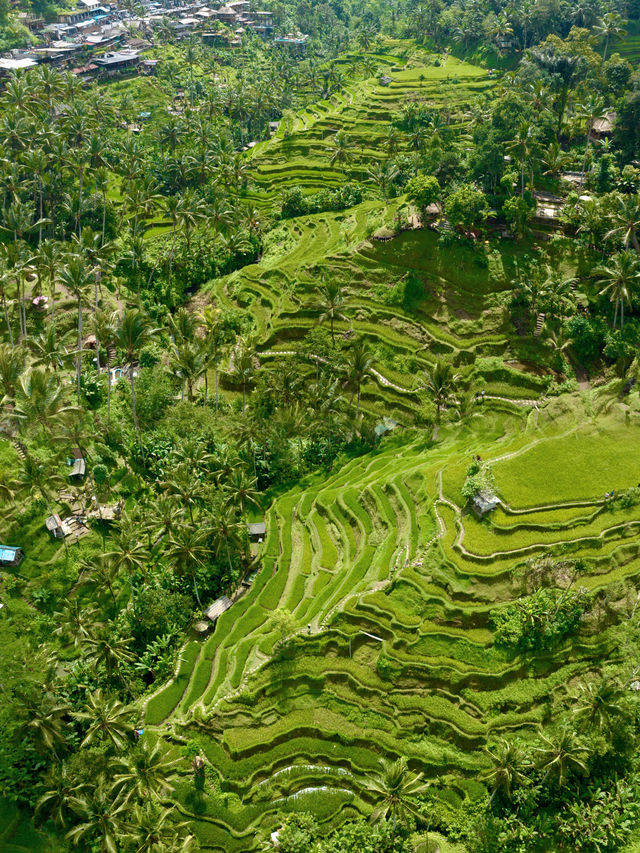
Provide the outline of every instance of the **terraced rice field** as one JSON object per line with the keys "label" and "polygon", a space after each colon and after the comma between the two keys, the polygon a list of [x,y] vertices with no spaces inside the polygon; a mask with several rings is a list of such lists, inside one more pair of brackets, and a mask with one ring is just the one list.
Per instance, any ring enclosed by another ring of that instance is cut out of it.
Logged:
{"label": "terraced rice field", "polygon": [[[544,720],[552,701],[578,676],[615,652],[611,614],[589,624],[576,640],[532,662],[493,646],[489,612],[519,595],[515,572],[527,557],[543,554],[583,556],[589,568],[583,584],[593,592],[607,587],[614,598],[634,593],[640,571],[640,533],[637,513],[603,504],[602,491],[640,481],[640,461],[624,449],[640,439],[640,400],[627,409],[617,404],[602,413],[597,392],[591,392],[589,411],[599,412],[598,431],[578,400],[554,399],[538,411],[522,408],[506,415],[487,403],[462,430],[444,427],[436,444],[415,430],[389,435],[375,453],[354,460],[330,476],[315,477],[275,501],[268,514],[261,569],[251,590],[223,615],[209,639],[187,643],[177,677],[149,699],[145,724],[176,750],[189,741],[202,750],[219,785],[215,793],[195,794],[186,760],[177,789],[182,811],[192,819],[204,850],[245,852],[258,849],[261,837],[278,827],[277,813],[291,809],[311,810],[327,828],[372,807],[365,781],[382,756],[407,755],[411,766],[442,782],[444,803],[455,804],[478,797],[483,789],[477,778],[487,762],[481,747],[497,735],[516,730],[525,735]],[[480,523],[463,509],[459,472],[477,452],[492,461],[504,508]],[[597,434],[602,443],[603,481],[596,465],[586,485],[581,474],[584,450]],[[290,610],[299,629],[283,646],[270,616],[281,606]]]}

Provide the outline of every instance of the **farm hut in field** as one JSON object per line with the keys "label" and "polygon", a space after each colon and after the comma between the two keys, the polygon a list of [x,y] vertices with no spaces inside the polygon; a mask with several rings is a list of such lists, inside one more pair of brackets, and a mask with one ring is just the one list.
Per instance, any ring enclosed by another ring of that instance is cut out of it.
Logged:
{"label": "farm hut in field", "polygon": [[83,458],[75,458],[73,462],[69,477],[73,479],[80,479],[84,477],[86,473],[86,460]]}
{"label": "farm hut in field", "polygon": [[59,515],[53,514],[47,518],[45,522],[46,529],[57,539],[63,539],[65,534],[63,529],[62,522]]}
{"label": "farm hut in field", "polygon": [[21,548],[17,547],[0,545],[0,566],[18,566],[24,558],[24,553]]}
{"label": "farm hut in field", "polygon": [[498,497],[492,493],[487,491],[483,491],[477,493],[473,498],[471,504],[472,509],[476,517],[480,519],[493,510],[501,503]]}
{"label": "farm hut in field", "polygon": [[227,596],[222,596],[213,603],[205,612],[205,616],[212,622],[216,622],[219,617],[231,607],[232,602]]}
{"label": "farm hut in field", "polygon": [[250,541],[259,543],[263,542],[266,532],[266,524],[262,521],[257,523],[251,523],[247,524],[247,529]]}

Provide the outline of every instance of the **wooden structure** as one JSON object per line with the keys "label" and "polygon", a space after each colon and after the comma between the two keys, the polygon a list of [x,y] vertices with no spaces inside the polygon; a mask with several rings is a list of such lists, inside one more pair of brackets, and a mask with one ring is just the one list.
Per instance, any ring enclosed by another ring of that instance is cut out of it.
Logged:
{"label": "wooden structure", "polygon": [[266,534],[266,524],[262,521],[257,523],[251,523],[247,524],[247,529],[250,541],[260,543],[263,541]]}
{"label": "wooden structure", "polygon": [[222,596],[213,603],[205,612],[205,616],[212,622],[216,622],[218,618],[232,606],[232,602],[227,596]]}
{"label": "wooden structure", "polygon": [[57,539],[64,539],[65,534],[62,521],[58,514],[53,514],[47,518],[45,522],[46,529]]}
{"label": "wooden structure", "polygon": [[21,548],[17,547],[0,545],[0,566],[9,566],[16,567],[21,563],[25,555]]}
{"label": "wooden structure", "polygon": [[477,493],[473,498],[471,502],[471,506],[474,513],[480,520],[482,518],[488,513],[495,509],[500,503],[499,497],[488,491],[483,491]]}

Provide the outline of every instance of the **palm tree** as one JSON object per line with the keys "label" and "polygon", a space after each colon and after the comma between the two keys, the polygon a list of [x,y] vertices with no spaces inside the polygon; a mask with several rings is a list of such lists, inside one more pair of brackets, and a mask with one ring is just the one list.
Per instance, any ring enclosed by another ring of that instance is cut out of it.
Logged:
{"label": "palm tree", "polygon": [[113,638],[103,635],[89,636],[84,643],[86,659],[96,668],[104,666],[108,679],[116,677],[127,687],[127,683],[122,673],[122,668],[136,659],[130,648],[130,640],[122,638]]}
{"label": "palm tree", "polygon": [[248,383],[251,382],[255,372],[257,358],[256,358],[252,339],[248,337],[239,337],[233,352],[231,362],[231,375],[242,385],[242,410],[244,413],[246,406],[246,388]]}
{"label": "palm tree", "polygon": [[189,831],[189,825],[185,822],[176,823],[171,819],[173,810],[165,808],[154,802],[147,802],[144,806],[136,805],[130,819],[127,823],[127,835],[133,840],[135,853],[190,853],[197,839]]}
{"label": "palm tree", "polygon": [[524,772],[527,766],[523,750],[512,741],[502,738],[493,752],[489,748],[484,749],[493,761],[493,768],[486,773],[485,777],[493,789],[490,800],[490,804],[499,790],[511,801],[513,788],[527,783],[528,779]]}
{"label": "palm tree", "polygon": [[76,598],[67,600],[62,611],[53,615],[58,626],[54,631],[55,635],[61,638],[64,643],[72,644],[75,649],[79,648],[85,641],[94,635],[96,629],[104,627],[104,623],[98,621],[99,608],[85,606]]}
{"label": "palm tree", "polygon": [[586,144],[583,159],[581,174],[584,177],[591,138],[591,134],[594,123],[597,119],[603,118],[606,114],[603,98],[596,94],[587,99],[585,102],[576,106],[576,112],[577,116],[586,122]]}
{"label": "palm tree", "polygon": [[227,496],[227,504],[233,506],[238,506],[241,515],[245,515],[248,503],[254,506],[259,506],[260,495],[256,487],[257,483],[256,479],[247,475],[246,471],[236,469],[225,484],[223,489]]}
{"label": "palm tree", "polygon": [[87,586],[95,588],[97,590],[102,590],[106,587],[110,593],[114,606],[117,607],[117,598],[115,592],[115,586],[120,570],[114,559],[110,555],[104,554],[100,554],[87,561],[83,561],[80,566],[80,574],[78,582],[78,586]]}
{"label": "palm tree", "polygon": [[74,712],[73,717],[89,724],[81,746],[87,746],[97,741],[105,741],[109,743],[118,751],[124,750],[131,728],[131,712],[124,704],[117,699],[111,699],[105,696],[102,689],[98,689],[88,695],[85,711]]}
{"label": "palm tree", "polygon": [[618,194],[618,209],[612,216],[614,227],[608,231],[604,238],[607,240],[615,238],[620,238],[625,248],[627,249],[630,243],[636,251],[640,253],[640,244],[638,240],[638,229],[640,229],[640,201],[638,201],[637,195],[623,194]]}
{"label": "palm tree", "polygon": [[386,200],[388,191],[390,185],[399,173],[399,168],[388,162],[384,164],[380,163],[376,163],[374,167],[366,171],[373,183],[375,183],[381,191],[383,199]]}
{"label": "palm tree", "polygon": [[193,509],[200,504],[205,494],[204,485],[201,479],[193,470],[191,465],[182,463],[175,467],[169,476],[161,485],[166,494],[174,495],[180,499],[181,506],[188,509],[191,525],[194,521]]}
{"label": "palm tree", "polygon": [[542,733],[538,734],[543,745],[534,749],[539,755],[538,767],[545,772],[544,779],[555,779],[559,787],[563,787],[572,772],[577,772],[584,775],[588,775],[588,770],[584,761],[587,749],[581,746],[574,731],[566,727],[556,736],[547,737]]}
{"label": "palm tree", "polygon": [[321,299],[318,304],[318,308],[321,312],[319,319],[320,324],[329,319],[331,336],[333,345],[335,346],[334,323],[336,318],[346,320],[345,314],[341,313],[340,309],[344,302],[344,299],[341,285],[336,281],[325,282],[320,290]]}
{"label": "palm tree", "polygon": [[357,396],[356,421],[359,420],[359,411],[361,390],[362,382],[371,374],[372,362],[366,342],[361,337],[350,349],[346,367],[347,373],[347,384],[350,388]]}
{"label": "palm tree", "polygon": [[525,168],[530,161],[536,147],[535,138],[535,126],[527,122],[522,122],[519,126],[516,136],[506,147],[508,151],[513,151],[520,161],[521,169],[521,196],[524,196],[524,182]]}
{"label": "palm tree", "polygon": [[185,342],[173,348],[171,359],[172,368],[176,375],[182,379],[182,396],[184,399],[184,387],[186,382],[189,402],[193,402],[194,395],[193,393],[194,385],[205,370],[205,363],[204,352],[201,346],[194,343],[189,343]]}
{"label": "palm tree", "polygon": [[119,322],[119,317],[117,312],[107,313],[99,309],[94,313],[92,324],[93,330],[96,337],[96,350],[98,351],[100,346],[104,347],[106,354],[107,394],[107,431],[110,431],[111,391],[112,387],[111,364],[111,355],[117,343],[117,334]]}
{"label": "palm tree", "polygon": [[45,434],[50,434],[54,427],[61,425],[70,414],[77,412],[77,408],[66,403],[66,392],[57,375],[39,367],[32,367],[20,375],[15,391],[15,405],[11,417],[23,426],[39,426]]}
{"label": "palm tree", "polygon": [[179,759],[168,760],[164,757],[159,740],[151,747],[147,742],[139,742],[135,749],[129,751],[124,757],[114,764],[114,769],[112,791],[123,798],[125,803],[133,799],[144,801],[152,798],[160,800],[174,789],[168,779],[171,770],[175,767]]}
{"label": "palm tree", "polygon": [[556,137],[560,137],[569,91],[572,85],[586,63],[582,56],[557,53],[540,49],[531,50],[531,56],[538,65],[550,75],[552,80],[557,81],[556,86],[558,93],[558,116],[556,130]]}
{"label": "palm tree", "polygon": [[76,846],[82,845],[82,850],[95,849],[93,842],[96,838],[99,842],[101,853],[117,853],[121,848],[119,842],[122,835],[124,815],[126,804],[112,798],[102,785],[98,785],[90,795],[78,797],[74,805],[74,810],[81,820],[64,836]]}
{"label": "palm tree", "polygon": [[369,790],[381,801],[373,811],[370,817],[370,822],[374,823],[391,815],[393,820],[392,845],[395,840],[396,826],[397,820],[402,818],[407,814],[414,815],[419,821],[422,817],[419,808],[413,803],[414,798],[424,793],[428,789],[428,784],[422,781],[421,775],[412,774],[408,769],[406,758],[402,757],[393,762],[382,762],[382,772],[373,776],[368,785]]}
{"label": "palm tree", "polygon": [[339,130],[332,139],[332,147],[330,157],[330,166],[338,165],[342,168],[343,178],[345,175],[345,166],[352,161],[352,153],[354,145],[352,140],[343,130]]}
{"label": "palm tree", "polygon": [[65,727],[63,723],[63,716],[69,711],[68,707],[62,704],[58,704],[51,698],[44,695],[39,703],[29,699],[23,699],[19,712],[25,716],[20,726],[24,733],[29,735],[33,738],[36,749],[42,753],[52,753],[58,758],[56,747],[65,743]]}
{"label": "palm tree", "polygon": [[197,584],[196,569],[203,566],[210,550],[208,546],[209,531],[205,527],[181,525],[170,534],[166,554],[169,559],[175,562],[180,573],[190,574],[193,582],[195,596],[199,606],[202,607]]}
{"label": "palm tree", "polygon": [[19,381],[25,370],[26,364],[26,350],[20,346],[16,347],[11,343],[0,343],[0,386],[4,395],[2,402],[7,402],[15,397]]}
{"label": "palm tree", "polygon": [[46,789],[36,803],[35,809],[36,813],[47,812],[58,827],[64,827],[72,818],[73,813],[81,806],[81,799],[89,787],[83,783],[78,783],[67,765],[68,764],[53,765],[48,772],[45,783]]}
{"label": "palm tree", "polygon": [[146,315],[138,308],[125,310],[119,319],[115,337],[116,345],[124,352],[126,362],[128,366],[131,389],[132,405],[132,415],[136,432],[140,442],[140,431],[136,409],[134,377],[134,364],[141,349],[152,340],[157,330],[151,328]]}
{"label": "palm tree", "polygon": [[33,357],[33,366],[51,369],[55,372],[62,367],[69,354],[67,348],[64,343],[66,335],[59,336],[55,322],[49,321],[42,332],[29,340],[29,348]]}
{"label": "palm tree", "polygon": [[123,569],[130,575],[139,572],[146,576],[149,557],[149,553],[139,538],[137,526],[132,523],[129,518],[123,515],[119,528],[113,535],[112,539],[114,547],[109,556],[113,557],[118,570]]}
{"label": "palm tree", "polygon": [[81,396],[82,343],[82,301],[89,285],[93,279],[94,271],[90,269],[82,255],[72,255],[61,271],[59,277],[59,281],[77,300],[77,326],[78,330],[76,360],[76,375],[78,404],[80,404]]}
{"label": "palm tree", "polygon": [[151,505],[150,511],[146,516],[145,528],[150,538],[149,548],[158,543],[158,541],[169,534],[178,527],[184,515],[184,508],[176,497],[167,495],[160,495]]}
{"label": "palm tree", "polygon": [[64,480],[53,468],[50,461],[43,462],[31,453],[22,458],[16,477],[11,485],[19,494],[27,494],[32,498],[41,497],[51,513],[57,490],[63,485]]}
{"label": "palm tree", "polygon": [[453,400],[456,386],[460,378],[458,374],[454,374],[453,370],[453,366],[449,363],[439,359],[435,363],[429,372],[424,374],[420,387],[427,391],[434,403],[436,410],[436,424],[440,424],[442,410]]}
{"label": "palm tree", "polygon": [[627,34],[623,17],[618,12],[607,12],[599,22],[593,26],[593,30],[595,34],[604,39],[604,47],[601,66],[603,68],[607,56],[609,44],[611,38],[618,39],[622,38]]}
{"label": "palm tree", "polygon": [[609,675],[603,674],[598,681],[580,685],[580,693],[577,698],[578,705],[574,710],[577,719],[586,722],[590,727],[600,730],[605,729],[609,731],[613,729],[616,718],[620,718],[623,712],[620,702],[622,694],[619,684]]}
{"label": "palm tree", "polygon": [[601,295],[609,294],[610,301],[615,304],[613,327],[615,331],[617,323],[618,311],[620,309],[621,328],[624,328],[624,306],[625,302],[630,305],[640,285],[640,263],[636,254],[626,248],[612,257],[610,263],[596,268],[594,272],[601,277],[597,281],[598,286],[602,284]]}

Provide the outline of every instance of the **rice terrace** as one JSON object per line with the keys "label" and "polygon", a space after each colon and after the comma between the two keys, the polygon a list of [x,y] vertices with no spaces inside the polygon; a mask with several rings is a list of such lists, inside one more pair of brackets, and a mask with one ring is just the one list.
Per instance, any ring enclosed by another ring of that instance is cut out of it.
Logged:
{"label": "rice terrace", "polygon": [[211,3],[20,0],[0,10],[0,506],[0,853],[259,853],[640,853],[640,130],[640,8],[636,2],[542,3],[440,0],[418,3]]}

